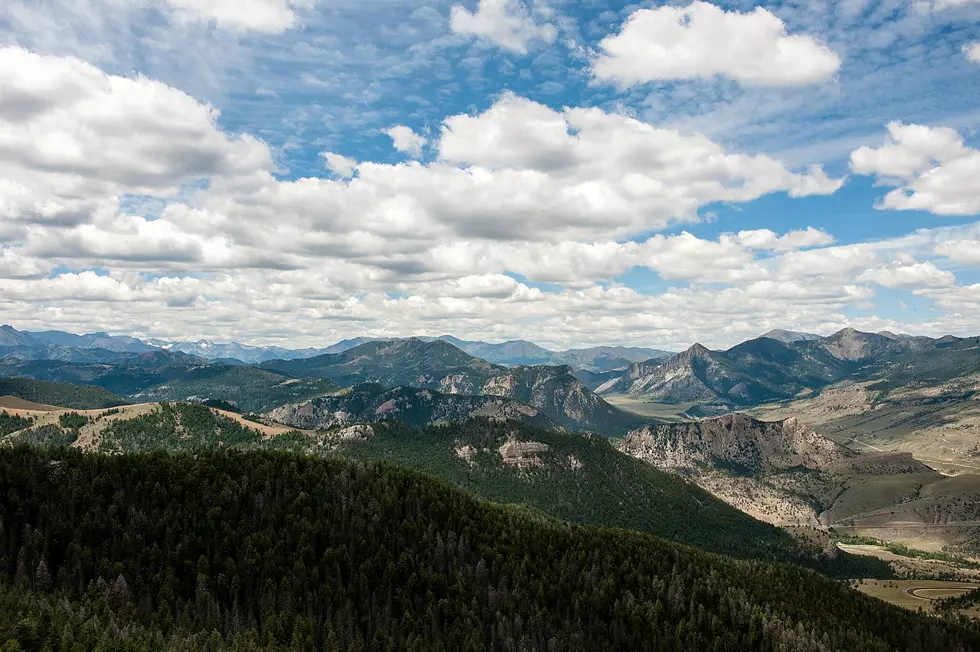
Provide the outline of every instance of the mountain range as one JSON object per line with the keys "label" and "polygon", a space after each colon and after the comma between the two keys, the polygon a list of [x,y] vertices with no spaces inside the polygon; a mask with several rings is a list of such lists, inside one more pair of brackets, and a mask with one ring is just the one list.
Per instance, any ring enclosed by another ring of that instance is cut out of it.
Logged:
{"label": "mountain range", "polygon": [[[542,413],[542,418],[574,431],[591,430],[611,435],[621,434],[643,422],[643,418],[610,405],[575,377],[570,366],[502,366],[472,356],[443,340],[424,341],[419,339],[369,341],[340,353],[288,360],[272,360],[254,366],[209,359],[177,351],[156,349],[139,352],[114,352],[104,349],[57,347],[58,357],[47,356],[51,348],[26,348],[24,335],[9,328],[3,333],[11,345],[0,360],[0,377],[22,377],[51,382],[95,385],[135,402],[198,400],[222,400],[245,412],[261,413],[331,394],[342,388],[371,382],[386,389],[405,387],[436,390],[442,395],[481,397],[490,396],[522,403],[525,409]],[[486,400],[453,398],[454,413],[479,414]]]}
{"label": "mountain range", "polygon": [[621,434],[641,421],[639,417],[610,405],[577,379],[569,366],[523,366],[509,367],[493,364],[468,354],[450,343],[440,340],[425,341],[414,339],[369,342],[339,354],[328,354],[305,359],[264,363],[260,368],[298,378],[329,377],[343,387],[371,382],[390,388],[404,386],[436,390],[444,394],[474,396],[491,396],[514,399],[542,412],[560,425],[574,429],[591,429],[609,434]]}
{"label": "mountain range", "polygon": [[924,337],[899,336],[889,333],[864,333],[849,328],[827,337],[778,332],[776,338],[766,336],[745,342],[724,351],[712,351],[699,344],[666,359],[655,359],[633,364],[622,374],[597,388],[599,395],[625,395],[640,400],[663,403],[698,403],[702,413],[719,412],[776,401],[789,400],[846,380],[877,380],[888,383],[932,368],[932,381],[948,379],[961,372],[980,369],[975,348],[966,340],[950,337],[935,339]]}
{"label": "mountain range", "polygon": [[[100,354],[63,351],[58,358],[58,349],[100,350],[118,353],[139,353],[155,350],[179,352],[211,360],[232,361],[254,364],[275,360],[288,360],[341,353],[371,342],[412,338],[350,338],[322,348],[293,349],[276,346],[253,346],[237,343],[217,343],[207,340],[182,342],[154,339],[141,340],[134,337],[101,333],[78,335],[62,331],[47,331],[39,332],[19,331],[6,324],[0,327],[0,354],[12,354],[41,359],[66,359],[73,355],[72,361],[94,360]],[[492,344],[480,341],[469,341],[446,335],[438,337],[417,338],[427,342],[437,340],[446,341],[469,354],[501,365],[565,365],[592,373],[602,373],[624,368],[633,362],[670,356],[671,352],[647,348],[603,346],[562,351],[553,351],[523,340]]]}

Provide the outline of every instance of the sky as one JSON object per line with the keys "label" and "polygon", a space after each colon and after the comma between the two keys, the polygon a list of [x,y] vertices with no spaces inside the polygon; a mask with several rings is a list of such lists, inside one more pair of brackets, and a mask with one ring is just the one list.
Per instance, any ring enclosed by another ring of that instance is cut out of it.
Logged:
{"label": "sky", "polygon": [[639,3],[577,0],[3,0],[0,13],[0,321],[27,330],[97,331],[169,339],[319,347],[354,336],[451,335],[494,342],[523,338],[555,349],[611,343],[681,350],[696,341],[718,349],[778,328],[829,334],[844,327],[940,336],[980,334],[980,0],[883,0]]}

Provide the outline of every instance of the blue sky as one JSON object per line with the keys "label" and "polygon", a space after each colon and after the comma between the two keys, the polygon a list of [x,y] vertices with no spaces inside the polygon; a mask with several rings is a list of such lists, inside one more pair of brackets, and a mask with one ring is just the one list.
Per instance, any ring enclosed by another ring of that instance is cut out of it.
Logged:
{"label": "blue sky", "polygon": [[844,326],[935,334],[976,334],[980,320],[980,183],[980,47],[980,3],[975,0],[848,0],[844,2],[568,2],[560,0],[249,0],[9,0],[0,11],[0,81],[12,99],[0,105],[0,266],[0,307],[14,326],[314,346],[357,335],[443,334],[497,341],[524,337],[554,347],[614,343],[680,348],[696,340],[722,347],[775,327],[830,332]]}

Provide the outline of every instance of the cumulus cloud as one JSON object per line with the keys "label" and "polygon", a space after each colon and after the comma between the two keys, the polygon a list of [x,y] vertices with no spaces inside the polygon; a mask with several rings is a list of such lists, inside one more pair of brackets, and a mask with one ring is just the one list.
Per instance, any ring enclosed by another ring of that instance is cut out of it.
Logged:
{"label": "cumulus cloud", "polygon": [[840,69],[841,59],[835,52],[809,35],[790,35],[781,19],[761,6],[749,13],[729,12],[707,2],[696,1],[685,7],[665,5],[652,9],[639,9],[629,16],[619,33],[608,36],[599,43],[599,53],[592,62],[592,72],[598,80],[613,82],[622,87],[656,81],[724,76],[749,86],[796,86],[821,82],[830,78]]}
{"label": "cumulus cloud", "polygon": [[980,266],[980,239],[950,239],[937,244],[934,251],[938,254],[945,257],[954,262],[969,265]]}
{"label": "cumulus cloud", "polygon": [[426,138],[414,132],[411,128],[402,125],[398,125],[388,129],[384,132],[392,139],[394,148],[400,152],[417,158],[422,156],[423,147],[428,143]]}
{"label": "cumulus cloud", "polygon": [[524,3],[520,0],[479,0],[477,11],[473,13],[460,5],[452,6],[450,18],[450,28],[457,34],[476,37],[494,44],[501,48],[520,54],[526,54],[532,41],[539,40],[546,43],[552,43],[557,36],[558,30],[552,23],[537,23]]}
{"label": "cumulus cloud", "polygon": [[980,186],[975,182],[980,176],[980,151],[966,146],[961,136],[953,129],[892,122],[887,126],[888,136],[885,143],[878,147],[863,146],[852,153],[850,160],[852,170],[857,174],[877,176],[882,185],[898,186],[878,202],[877,208],[897,210],[922,210],[942,215],[971,215],[980,213]]}
{"label": "cumulus cloud", "polygon": [[968,44],[964,46],[964,53],[969,61],[980,64],[980,41]]}
{"label": "cumulus cloud", "polygon": [[353,177],[358,163],[355,159],[331,152],[321,152],[320,155],[324,160],[326,165],[329,170],[341,178],[345,179]]}
{"label": "cumulus cloud", "polygon": [[[832,235],[814,228],[784,233],[759,229],[710,238],[652,233],[666,225],[697,220],[699,210],[715,202],[741,203],[779,191],[795,196],[832,193],[842,184],[817,168],[792,170],[774,157],[730,151],[707,138],[596,108],[555,109],[508,94],[480,113],[447,116],[430,143],[435,160],[384,164],[323,152],[323,174],[285,180],[278,176],[269,147],[261,140],[221,129],[215,109],[157,81],[113,76],[75,59],[38,56],[16,48],[0,49],[0,77],[0,250],[0,312],[17,326],[141,333],[158,337],[204,337],[315,346],[350,335],[457,334],[496,340],[523,337],[557,345],[621,342],[683,346],[698,338],[721,343],[789,324],[822,332],[847,322],[841,311],[872,299],[879,274],[855,280],[867,272],[889,267],[897,249],[962,258],[951,242],[980,238],[980,231],[919,232],[896,241],[834,247]],[[647,295],[617,281],[635,268],[650,269],[665,286]],[[392,143],[413,149],[412,132],[391,130]],[[953,287],[914,285],[938,298]],[[921,169],[910,163],[898,172]]]}
{"label": "cumulus cloud", "polygon": [[890,265],[884,266],[869,270],[858,276],[858,281],[870,281],[891,289],[908,289],[953,286],[956,280],[955,275],[948,271],[940,269],[930,262],[918,263],[897,262]]}
{"label": "cumulus cloud", "polygon": [[836,241],[833,236],[826,232],[808,226],[805,230],[792,231],[781,237],[769,229],[742,231],[737,234],[737,238],[740,243],[750,248],[771,250],[782,252],[832,244]]}
{"label": "cumulus cloud", "polygon": [[99,208],[100,198],[109,200],[125,193],[175,196],[182,185],[203,179],[236,178],[274,170],[268,145],[250,135],[229,135],[217,126],[218,111],[167,85],[141,77],[129,78],[110,75],[78,59],[38,55],[17,47],[0,48],[0,86],[5,94],[0,105],[0,212],[14,219],[42,218],[50,222],[73,223]]}
{"label": "cumulus cloud", "polygon": [[243,31],[249,30],[261,32],[280,33],[296,26],[298,22],[296,10],[308,7],[312,4],[311,0],[165,0],[169,5],[175,9],[179,18],[186,20],[214,21],[219,28]]}
{"label": "cumulus cloud", "polygon": [[656,235],[644,241],[615,242],[611,241],[590,243],[569,241],[554,244],[457,242],[439,246],[432,251],[429,258],[433,269],[463,271],[496,272],[503,271],[517,273],[532,281],[586,286],[597,280],[610,280],[637,267],[645,267],[659,273],[664,279],[712,282],[758,279],[768,276],[768,272],[753,261],[752,252],[725,235],[717,241],[702,239],[687,232],[671,236]]}

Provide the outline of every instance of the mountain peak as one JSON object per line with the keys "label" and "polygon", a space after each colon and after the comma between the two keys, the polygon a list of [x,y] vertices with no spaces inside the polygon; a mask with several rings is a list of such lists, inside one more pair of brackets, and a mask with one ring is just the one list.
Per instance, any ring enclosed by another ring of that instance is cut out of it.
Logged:
{"label": "mountain peak", "polygon": [[706,347],[699,343],[694,343],[685,353],[687,356],[700,358],[708,356],[711,354],[711,351]]}
{"label": "mountain peak", "polygon": [[759,337],[764,338],[773,339],[788,344],[797,342],[817,340],[822,338],[821,336],[810,333],[794,331],[782,329],[773,329]]}

